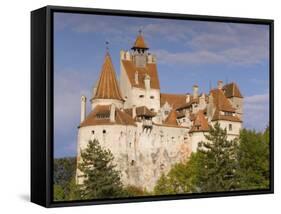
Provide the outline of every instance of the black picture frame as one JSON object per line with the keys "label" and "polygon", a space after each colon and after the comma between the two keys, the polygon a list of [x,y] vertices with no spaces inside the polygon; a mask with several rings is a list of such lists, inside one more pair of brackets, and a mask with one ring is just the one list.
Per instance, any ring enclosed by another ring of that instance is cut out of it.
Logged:
{"label": "black picture frame", "polygon": [[[86,205],[151,201],[198,198],[219,197],[249,195],[274,193],[274,21],[267,19],[257,19],[226,17],[178,14],[166,13],[148,12],[116,10],[81,8],[73,7],[47,6],[31,12],[31,201],[45,207],[56,207]],[[270,68],[269,76],[270,84],[270,171],[270,188],[263,190],[252,190],[225,192],[202,193],[198,194],[197,193],[177,195],[146,196],[134,198],[101,199],[85,201],[75,201],[55,202],[52,200],[53,190],[52,186],[53,178],[53,118],[53,27],[53,16],[54,12],[72,13],[93,14],[134,17],[145,17],[167,19],[181,19],[220,22],[242,23],[246,23],[268,25],[270,30],[270,60],[269,64]]]}

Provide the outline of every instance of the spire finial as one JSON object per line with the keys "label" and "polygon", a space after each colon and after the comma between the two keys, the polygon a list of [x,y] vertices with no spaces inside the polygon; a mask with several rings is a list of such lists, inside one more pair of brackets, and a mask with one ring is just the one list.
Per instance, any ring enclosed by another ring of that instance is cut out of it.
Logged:
{"label": "spire finial", "polygon": [[106,47],[106,51],[108,54],[109,50],[109,41],[106,41],[105,43]]}

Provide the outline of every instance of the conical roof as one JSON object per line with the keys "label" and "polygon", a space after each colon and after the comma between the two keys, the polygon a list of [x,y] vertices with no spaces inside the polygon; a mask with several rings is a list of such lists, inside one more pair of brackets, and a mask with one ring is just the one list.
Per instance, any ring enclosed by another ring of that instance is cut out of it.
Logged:
{"label": "conical roof", "polygon": [[177,114],[175,110],[172,110],[164,122],[165,126],[166,125],[178,126],[177,119]]}
{"label": "conical roof", "polygon": [[203,110],[199,110],[195,116],[195,121],[194,119],[193,125],[190,131],[191,132],[200,132],[209,131],[209,125],[207,120],[204,115]]}
{"label": "conical roof", "polygon": [[123,101],[119,87],[116,77],[115,71],[112,62],[111,58],[108,52],[106,54],[99,78],[95,95],[93,99],[115,99]]}
{"label": "conical roof", "polygon": [[144,38],[141,33],[137,36],[137,37],[133,46],[132,49],[148,49],[148,47],[144,39]]}

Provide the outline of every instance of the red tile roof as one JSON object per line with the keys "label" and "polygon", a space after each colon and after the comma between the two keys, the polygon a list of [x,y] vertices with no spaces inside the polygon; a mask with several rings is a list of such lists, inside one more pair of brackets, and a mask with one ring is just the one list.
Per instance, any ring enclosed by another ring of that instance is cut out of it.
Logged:
{"label": "red tile roof", "polygon": [[226,97],[224,94],[222,89],[214,89],[210,91],[210,94],[213,98],[214,105],[217,110],[227,112],[235,112],[235,108],[233,108],[230,102]]}
{"label": "red tile roof", "polygon": [[209,131],[209,125],[207,119],[205,117],[204,112],[203,110],[199,110],[196,114],[195,117],[195,121],[194,119],[192,127],[190,131],[191,132],[204,132]]}
{"label": "red tile roof", "polygon": [[239,88],[236,83],[232,82],[232,83],[227,84],[223,86],[223,90],[225,94],[226,97],[229,98],[234,97],[243,98],[243,97],[239,89]]}
{"label": "red tile roof", "polygon": [[180,110],[185,109],[191,106],[192,104],[199,103],[199,96],[196,98],[194,98],[191,94],[190,99],[191,100],[187,103],[185,103],[177,107],[177,110]]}
{"label": "red tile roof", "polygon": [[103,64],[97,86],[97,89],[95,94],[94,99],[115,99],[123,101],[119,87],[113,65],[109,53],[106,53],[105,59]]}
{"label": "red tile roof", "polygon": [[[241,122],[241,120],[237,117],[239,116],[234,116],[233,113],[235,113],[235,108],[233,108],[230,102],[226,97],[222,89],[214,89],[209,93],[212,95],[215,108],[215,111],[211,121],[224,120],[236,122]],[[230,113],[230,115],[225,115],[220,113],[221,111]]]}
{"label": "red tile roof", "polygon": [[237,115],[233,116],[234,115],[221,115],[219,111],[217,110],[216,110],[212,118],[212,121],[215,121],[222,120],[236,122],[242,122],[241,118],[240,120],[239,117]]}
{"label": "red tile roof", "polygon": [[148,49],[148,47],[145,41],[143,36],[142,36],[140,33],[137,37],[133,46],[132,49],[138,49],[136,48],[144,49]]}
{"label": "red tile roof", "polygon": [[80,125],[80,127],[90,126],[97,125],[117,125],[115,124],[124,125],[131,125],[136,126],[136,125],[132,117],[126,113],[117,108],[115,108],[115,122],[111,122],[110,119],[110,106],[112,105],[97,105],[94,110],[90,112],[90,113],[86,118]]}
{"label": "red tile roof", "polygon": [[[149,75],[150,79],[150,87],[153,89],[160,89],[160,85],[158,75],[157,68],[156,64],[150,63],[152,64],[146,64],[146,66],[144,67],[136,67],[132,61],[124,60],[122,60],[122,64],[126,72],[130,82],[133,87],[141,88],[145,89],[144,78],[145,80],[146,75]],[[136,84],[135,79],[135,73],[138,72],[138,84]]]}
{"label": "red tile roof", "polygon": [[166,102],[171,106],[173,107],[171,108],[177,108],[182,105],[186,103],[186,95],[182,94],[171,94],[161,93],[160,96],[160,104],[161,108]]}
{"label": "red tile roof", "polygon": [[[151,111],[145,106],[139,106],[141,107],[136,107],[136,116],[143,116],[152,117],[156,116],[156,113]],[[132,108],[128,108],[130,109],[124,109],[124,111],[132,117]]]}
{"label": "red tile roof", "polygon": [[174,110],[172,110],[164,122],[163,125],[176,126],[178,126],[177,119],[177,112]]}

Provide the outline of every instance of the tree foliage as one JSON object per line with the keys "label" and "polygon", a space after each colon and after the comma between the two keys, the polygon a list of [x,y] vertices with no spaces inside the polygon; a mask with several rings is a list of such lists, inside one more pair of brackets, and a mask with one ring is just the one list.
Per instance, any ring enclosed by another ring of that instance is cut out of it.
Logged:
{"label": "tree foliage", "polygon": [[264,189],[269,188],[269,175],[270,177],[269,170],[269,128],[267,128],[264,133],[258,133],[254,131],[243,129],[240,134],[240,148],[238,154],[239,168],[237,172],[239,177],[239,189]]}
{"label": "tree foliage", "polygon": [[81,155],[82,161],[78,165],[78,169],[82,172],[82,176],[84,179],[84,181],[80,188],[81,190],[81,199],[108,198],[117,197],[123,194],[123,189],[120,176],[120,172],[116,170],[116,166],[113,162],[114,158],[110,150],[103,149],[97,140],[93,140],[88,142],[87,148],[81,151]]}
{"label": "tree foliage", "polygon": [[217,192],[234,190],[237,186],[237,180],[236,171],[238,166],[237,155],[238,148],[238,144],[236,139],[232,140],[227,140],[227,133],[226,129],[222,129],[217,122],[213,127],[210,128],[210,132],[205,136],[207,141],[199,143],[198,147],[197,152],[201,157],[199,160],[197,172],[197,185],[201,192]]}
{"label": "tree foliage", "polygon": [[211,128],[209,133],[205,136],[207,140],[199,143],[197,152],[192,154],[189,160],[185,163],[175,164],[167,174],[163,174],[159,179],[154,189],[154,194],[173,194],[199,192],[216,192],[237,190],[258,189],[269,188],[269,128],[266,129],[264,133],[258,133],[254,131],[242,129],[238,139],[230,140],[227,139],[227,131],[221,128],[218,123]]}
{"label": "tree foliage", "polygon": [[199,155],[197,154],[192,154],[189,160],[185,163],[179,163],[174,165],[167,175],[163,174],[162,174],[157,183],[154,189],[154,194],[159,195],[159,194],[163,194],[167,195],[170,194],[187,193],[194,192],[196,191],[195,182],[196,182],[197,168],[198,159]]}
{"label": "tree foliage", "polygon": [[75,184],[76,162],[76,158],[74,157],[68,157],[66,158],[54,159],[54,172],[53,179],[54,187],[53,185],[54,195],[54,200],[56,201],[77,200],[80,198],[79,195],[79,191],[77,185]]}

